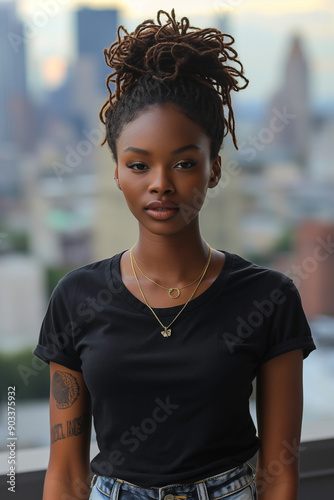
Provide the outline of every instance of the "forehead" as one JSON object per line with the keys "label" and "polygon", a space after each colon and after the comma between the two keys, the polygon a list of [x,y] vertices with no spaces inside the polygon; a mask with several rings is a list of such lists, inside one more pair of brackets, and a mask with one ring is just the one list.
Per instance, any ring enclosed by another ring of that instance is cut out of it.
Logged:
{"label": "forehead", "polygon": [[116,143],[117,150],[121,153],[124,149],[130,146],[152,150],[158,148],[174,150],[187,144],[196,144],[202,149],[210,148],[210,140],[201,126],[196,122],[187,117],[176,104],[167,104],[151,106],[143,110],[130,122],[124,125]]}

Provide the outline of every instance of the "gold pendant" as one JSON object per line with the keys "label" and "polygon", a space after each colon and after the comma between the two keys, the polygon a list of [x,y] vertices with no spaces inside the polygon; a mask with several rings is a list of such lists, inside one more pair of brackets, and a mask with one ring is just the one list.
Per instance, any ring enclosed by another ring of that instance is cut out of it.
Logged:
{"label": "gold pendant", "polygon": [[171,335],[171,329],[169,329],[166,327],[164,327],[164,331],[161,331],[161,334],[165,337],[170,337]]}
{"label": "gold pendant", "polygon": [[[177,299],[180,295],[181,293],[179,288],[170,288],[168,291],[169,297],[172,299]],[[177,295],[172,295],[172,294],[174,290],[176,291]]]}

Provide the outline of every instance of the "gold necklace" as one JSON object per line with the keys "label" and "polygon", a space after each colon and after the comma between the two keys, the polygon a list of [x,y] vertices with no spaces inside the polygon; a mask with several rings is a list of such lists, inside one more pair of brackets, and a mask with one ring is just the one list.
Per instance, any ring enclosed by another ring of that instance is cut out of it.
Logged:
{"label": "gold necklace", "polygon": [[[203,270],[201,273],[194,281],[184,286],[179,288],[177,287],[173,287],[171,288],[165,287],[156,282],[152,279],[147,276],[141,269],[138,264],[132,252],[132,257],[138,269],[145,278],[159,287],[168,291],[168,294],[171,299],[177,299],[181,294],[181,290],[190,286],[197,282],[200,278],[201,278]],[[176,295],[172,295],[174,291],[176,291]]]}
{"label": "gold necklace", "polygon": [[160,320],[152,308],[148,303],[140,284],[136,274],[133,262],[134,257],[133,256],[133,245],[130,251],[130,258],[132,270],[140,291],[146,305],[151,311],[159,323],[164,329],[161,333],[164,337],[171,337],[171,331],[170,327],[180,315],[188,304],[192,298],[195,294],[201,283],[205,275],[210,263],[211,259],[212,249],[208,243],[209,251],[209,256],[207,260],[206,264],[202,272],[198,283],[193,292],[188,300],[176,316],[169,325],[165,326]]}

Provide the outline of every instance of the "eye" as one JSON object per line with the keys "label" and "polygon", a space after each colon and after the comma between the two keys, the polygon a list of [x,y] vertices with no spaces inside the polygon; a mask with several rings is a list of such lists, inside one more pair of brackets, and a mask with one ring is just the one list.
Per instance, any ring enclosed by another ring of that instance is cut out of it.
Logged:
{"label": "eye", "polygon": [[130,169],[137,171],[143,171],[147,168],[145,164],[138,162],[134,163],[128,164],[126,166]]}
{"label": "eye", "polygon": [[188,169],[196,165],[197,163],[198,162],[191,160],[187,160],[189,161],[182,161],[176,164],[175,167],[177,168],[184,169]]}

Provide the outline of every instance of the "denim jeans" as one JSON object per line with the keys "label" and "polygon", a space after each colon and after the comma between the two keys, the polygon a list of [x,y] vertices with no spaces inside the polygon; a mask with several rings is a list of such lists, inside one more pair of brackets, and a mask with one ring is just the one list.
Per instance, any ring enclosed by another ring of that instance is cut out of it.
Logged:
{"label": "denim jeans", "polygon": [[115,500],[217,500],[221,499],[234,500],[256,500],[257,498],[255,483],[255,471],[252,465],[247,462],[242,465],[219,474],[191,483],[182,484],[180,483],[172,484],[161,487],[155,487],[143,488],[139,486],[117,478],[101,476],[94,476],[92,482],[93,486],[89,500],[104,500],[108,499]]}

